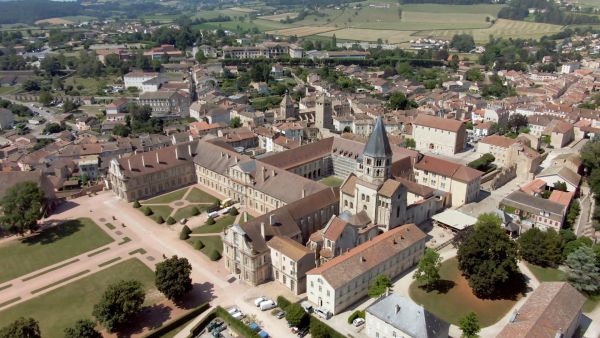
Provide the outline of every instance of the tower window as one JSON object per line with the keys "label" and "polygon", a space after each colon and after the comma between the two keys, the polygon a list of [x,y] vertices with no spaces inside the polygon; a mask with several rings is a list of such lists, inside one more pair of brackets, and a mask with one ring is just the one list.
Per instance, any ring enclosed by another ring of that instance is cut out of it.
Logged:
{"label": "tower window", "polygon": [[379,158],[376,162],[376,166],[381,166],[382,164],[382,160],[380,159]]}

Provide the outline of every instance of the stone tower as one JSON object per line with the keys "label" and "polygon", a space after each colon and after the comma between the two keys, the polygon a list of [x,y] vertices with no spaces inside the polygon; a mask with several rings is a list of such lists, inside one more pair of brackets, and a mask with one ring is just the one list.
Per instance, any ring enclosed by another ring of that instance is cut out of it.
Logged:
{"label": "stone tower", "polygon": [[292,98],[290,96],[287,90],[280,104],[280,108],[279,117],[280,120],[286,120],[289,118],[297,118],[297,112],[295,108],[295,105]]}
{"label": "stone tower", "polygon": [[333,118],[332,120],[333,111],[331,99],[324,94],[317,98],[316,102],[315,113],[315,126],[320,129],[333,129]]}
{"label": "stone tower", "polygon": [[371,183],[376,183],[381,184],[387,179],[391,177],[391,172],[392,152],[382,118],[378,117],[372,132],[362,154],[362,178]]}

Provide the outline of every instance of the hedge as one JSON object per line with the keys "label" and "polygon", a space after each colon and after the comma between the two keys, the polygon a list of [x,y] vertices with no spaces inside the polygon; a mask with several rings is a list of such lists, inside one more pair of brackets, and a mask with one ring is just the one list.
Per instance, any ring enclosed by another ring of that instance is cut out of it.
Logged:
{"label": "hedge", "polygon": [[215,249],[213,249],[213,250],[209,252],[208,256],[211,261],[216,261],[222,258],[221,254]]}
{"label": "hedge", "polygon": [[172,330],[176,328],[191,319],[206,311],[206,310],[210,308],[210,303],[204,303],[193,309],[187,313],[180,317],[171,321],[165,325],[143,337],[148,338],[158,338],[163,336]]}
{"label": "hedge", "polygon": [[283,310],[285,310],[291,303],[288,299],[283,296],[278,296],[276,300],[277,300],[277,306]]}
{"label": "hedge", "polygon": [[168,225],[172,225],[176,223],[176,221],[173,217],[169,216],[166,221],[166,222]]}
{"label": "hedge", "polygon": [[193,338],[197,336],[202,330],[206,328],[211,321],[217,317],[216,312],[216,308],[215,308],[208,313],[203,320],[198,323],[190,330],[190,335],[189,333],[188,338]]}
{"label": "hedge", "polygon": [[186,240],[190,238],[189,234],[192,233],[191,229],[186,225],[185,224],[180,233],[180,234],[179,238],[182,240]]}
{"label": "hedge", "polygon": [[153,210],[149,207],[145,207],[141,209],[143,213],[145,216],[149,216],[153,214]]}
{"label": "hedge", "polygon": [[311,316],[310,321],[310,333],[313,338],[346,338],[346,336],[338,332],[332,328],[328,325],[318,319],[314,316]]}
{"label": "hedge", "polygon": [[199,250],[201,250],[205,246],[203,242],[199,239],[194,242],[194,249]]}
{"label": "hedge", "polygon": [[165,221],[163,217],[162,216],[158,216],[156,219],[156,223],[161,224],[163,224]]}
{"label": "hedge", "polygon": [[354,323],[353,322],[356,318],[360,318],[365,319],[365,311],[363,310],[355,310],[348,318],[348,323],[350,324]]}

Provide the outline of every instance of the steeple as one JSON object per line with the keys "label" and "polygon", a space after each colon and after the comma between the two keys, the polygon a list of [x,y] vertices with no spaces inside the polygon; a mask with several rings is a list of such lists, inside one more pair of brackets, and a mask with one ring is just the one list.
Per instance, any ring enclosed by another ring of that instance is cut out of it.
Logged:
{"label": "steeple", "polygon": [[377,181],[382,182],[391,176],[391,168],[392,152],[382,118],[378,117],[376,120],[375,125],[367,143],[363,151],[362,158],[363,177],[369,181],[373,182]]}
{"label": "steeple", "polygon": [[280,104],[280,115],[281,119],[286,119],[292,117],[296,117],[295,114],[295,106],[293,100],[290,96],[287,90],[286,90],[285,94]]}

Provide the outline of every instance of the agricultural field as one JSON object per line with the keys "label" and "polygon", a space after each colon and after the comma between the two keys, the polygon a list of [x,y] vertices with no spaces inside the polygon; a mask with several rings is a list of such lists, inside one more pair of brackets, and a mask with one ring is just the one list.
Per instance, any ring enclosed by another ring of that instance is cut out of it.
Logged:
{"label": "agricultural field", "polygon": [[261,17],[262,20],[277,21],[284,20],[288,18],[293,19],[297,17],[298,15],[298,13],[292,12],[286,12],[288,13],[283,13],[274,15],[264,16]]}
{"label": "agricultural field", "polygon": [[39,20],[34,23],[37,25],[45,24],[56,25],[68,25],[76,23],[73,21],[62,18],[48,18],[50,19]]}
{"label": "agricultural field", "polygon": [[294,36],[301,37],[313,35],[331,31],[336,31],[336,28],[330,27],[299,27],[295,28],[290,28],[272,31],[268,33],[279,35],[288,36]]}
{"label": "agricultural field", "polygon": [[440,30],[418,31],[414,36],[427,37],[432,37],[450,40],[454,34],[472,34],[474,38],[477,42],[484,42],[488,41],[490,34],[496,37],[515,38],[539,38],[545,35],[549,35],[559,32],[562,28],[562,26],[550,24],[500,19],[498,19],[494,25],[489,28],[483,29],[470,29]]}
{"label": "agricultural field", "polygon": [[257,11],[254,9],[249,8],[235,7],[230,7],[232,8],[228,8],[231,10],[244,13],[252,13]]}
{"label": "agricultural field", "polygon": [[340,40],[376,41],[381,38],[383,42],[393,44],[399,44],[408,42],[412,39],[416,38],[412,35],[417,31],[380,30],[374,29],[361,29],[347,28],[318,34],[318,36],[331,37],[334,33],[339,41]]}

